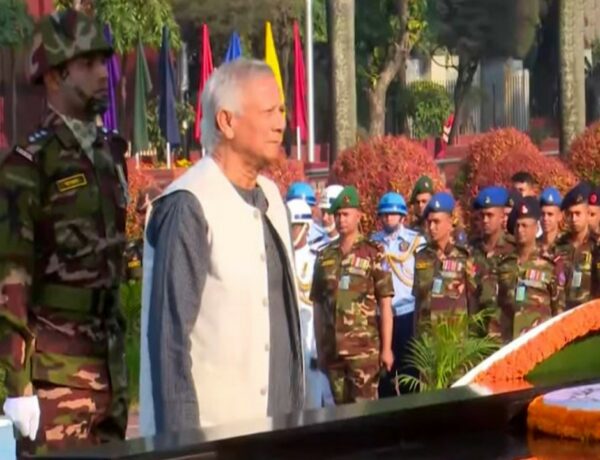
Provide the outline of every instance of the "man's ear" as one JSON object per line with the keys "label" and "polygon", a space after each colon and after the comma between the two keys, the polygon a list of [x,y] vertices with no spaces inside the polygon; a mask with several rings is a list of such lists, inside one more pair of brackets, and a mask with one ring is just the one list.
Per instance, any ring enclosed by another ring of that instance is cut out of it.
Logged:
{"label": "man's ear", "polygon": [[61,79],[60,75],[58,71],[54,69],[52,69],[45,74],[43,78],[46,89],[49,93],[56,92],[59,90]]}
{"label": "man's ear", "polygon": [[224,138],[230,140],[234,138],[233,113],[225,110],[219,110],[216,115],[215,119],[216,127],[221,133]]}

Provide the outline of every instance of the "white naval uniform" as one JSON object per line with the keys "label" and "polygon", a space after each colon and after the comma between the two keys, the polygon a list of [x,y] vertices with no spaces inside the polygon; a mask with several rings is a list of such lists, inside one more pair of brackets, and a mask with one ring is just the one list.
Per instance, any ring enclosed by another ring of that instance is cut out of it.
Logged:
{"label": "white naval uniform", "polygon": [[313,277],[314,266],[317,254],[307,245],[295,251],[295,257],[300,311],[301,329],[305,363],[305,409],[311,409],[335,405],[327,376],[318,369],[312,369],[310,365],[311,360],[316,360],[317,356],[316,342],[314,330],[314,314],[312,302],[309,300]]}

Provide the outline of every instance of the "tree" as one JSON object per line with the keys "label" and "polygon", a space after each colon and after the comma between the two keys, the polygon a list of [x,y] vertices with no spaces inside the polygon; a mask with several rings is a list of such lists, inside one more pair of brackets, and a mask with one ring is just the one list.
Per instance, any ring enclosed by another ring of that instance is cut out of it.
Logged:
{"label": "tree", "polygon": [[170,31],[171,45],[173,49],[179,49],[181,42],[180,31],[173,14],[169,0],[56,0],[56,4],[60,8],[80,5],[85,10],[93,9],[100,21],[110,25],[116,52],[121,55],[121,79],[119,83],[121,101],[120,122],[124,122],[126,111],[126,91],[127,79],[126,72],[129,53],[135,49],[139,39],[146,45],[159,48],[161,44],[163,26],[167,26]]}
{"label": "tree", "polygon": [[574,138],[585,129],[585,76],[583,52],[584,45],[583,8],[581,0],[559,0],[559,36],[561,115],[561,152],[565,155]]}
{"label": "tree", "polygon": [[361,20],[356,22],[357,45],[359,58],[358,69],[363,80],[369,108],[369,125],[368,129],[370,136],[382,136],[385,132],[386,96],[391,83],[396,77],[401,88],[406,84],[405,72],[407,59],[411,51],[420,38],[426,27],[425,17],[426,5],[426,0],[358,0],[358,9],[361,13]]}
{"label": "tree", "polygon": [[330,43],[333,113],[333,146],[330,161],[333,161],[338,153],[356,144],[357,127],[356,85],[355,36],[354,24],[355,20],[355,0],[328,0],[327,6],[328,26],[328,34]]}
{"label": "tree", "polygon": [[450,134],[450,143],[454,138],[464,100],[471,87],[478,65],[483,57],[511,57],[522,58],[527,55],[533,43],[539,22],[540,8],[540,0],[433,0],[429,5],[429,17],[438,43],[450,53],[458,56],[459,62],[456,68],[458,74],[454,92],[455,121]]}
{"label": "tree", "polygon": [[21,0],[0,0],[0,28],[0,47],[5,47],[10,50],[11,68],[11,142],[16,142],[17,134],[17,69],[16,60],[17,50],[24,45],[28,43],[33,31],[33,21],[28,13],[26,3]]}

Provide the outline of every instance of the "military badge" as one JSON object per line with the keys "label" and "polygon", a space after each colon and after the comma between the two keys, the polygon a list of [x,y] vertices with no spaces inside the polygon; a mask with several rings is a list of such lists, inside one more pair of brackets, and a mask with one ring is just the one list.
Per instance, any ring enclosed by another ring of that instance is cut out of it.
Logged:
{"label": "military badge", "polygon": [[84,174],[81,173],[56,181],[57,188],[61,193],[69,191],[78,188],[83,187],[87,185],[87,180]]}
{"label": "military badge", "polygon": [[406,252],[409,248],[409,243],[405,240],[401,240],[399,244],[399,248],[400,252]]}

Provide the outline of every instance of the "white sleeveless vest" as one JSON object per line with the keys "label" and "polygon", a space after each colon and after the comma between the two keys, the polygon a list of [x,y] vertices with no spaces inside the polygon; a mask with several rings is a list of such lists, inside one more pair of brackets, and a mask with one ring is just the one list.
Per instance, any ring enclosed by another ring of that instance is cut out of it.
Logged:
{"label": "white sleeveless vest", "polygon": [[[161,196],[183,190],[190,192],[199,200],[208,225],[209,259],[209,271],[200,302],[199,315],[191,336],[192,373],[199,407],[201,428],[247,419],[267,417],[270,335],[267,267],[261,213],[243,200],[212,158],[205,157],[169,186]],[[153,250],[146,240],[144,248],[144,273],[141,334],[140,409],[140,431],[142,436],[150,436],[155,433],[151,378],[147,338],[148,316],[153,264]],[[257,181],[269,203],[267,216],[285,246],[290,274],[295,277],[293,253],[286,210],[276,185],[267,178],[259,176]]]}

